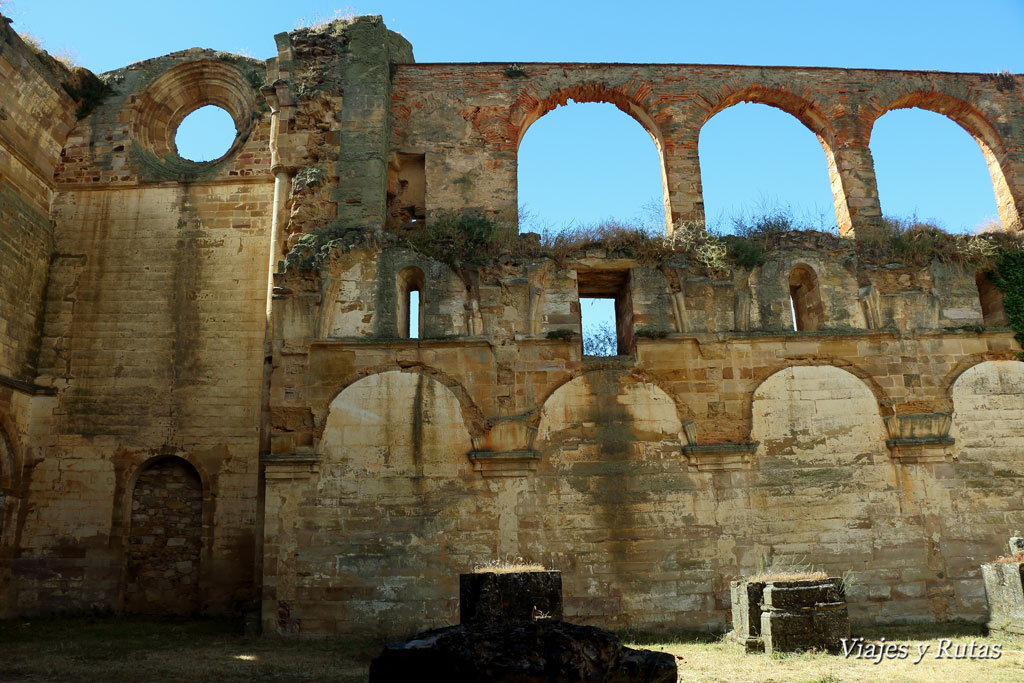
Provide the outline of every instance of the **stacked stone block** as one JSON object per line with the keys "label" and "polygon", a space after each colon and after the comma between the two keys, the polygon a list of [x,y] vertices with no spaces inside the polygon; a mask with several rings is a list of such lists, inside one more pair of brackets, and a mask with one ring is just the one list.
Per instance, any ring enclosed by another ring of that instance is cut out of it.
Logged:
{"label": "stacked stone block", "polygon": [[125,610],[133,613],[190,615],[198,612],[201,606],[199,584],[202,537],[202,516],[203,496],[202,485],[196,472],[184,461],[177,458],[166,458],[148,465],[139,476],[132,495],[131,524],[126,560]]}

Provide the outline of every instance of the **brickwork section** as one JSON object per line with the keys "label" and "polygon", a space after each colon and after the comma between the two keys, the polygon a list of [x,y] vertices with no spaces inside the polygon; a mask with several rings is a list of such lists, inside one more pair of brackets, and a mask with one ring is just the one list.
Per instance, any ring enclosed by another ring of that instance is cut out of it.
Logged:
{"label": "brickwork section", "polygon": [[24,200],[0,179],[0,279],[5,283],[0,294],[0,374],[30,383],[34,376],[34,366],[38,355],[42,307],[52,246],[52,237],[48,214]]}
{"label": "brickwork section", "polygon": [[203,496],[202,485],[196,472],[187,462],[176,458],[167,458],[148,465],[139,476],[132,494],[131,511],[131,527],[126,555],[126,580],[125,611],[146,614],[177,614],[186,615],[198,612],[200,607],[199,568],[202,539],[202,516]]}
{"label": "brickwork section", "polygon": [[1024,202],[1024,120],[1018,103],[1024,77],[1011,75],[1008,87],[993,74],[954,74],[788,67],[623,64],[531,63],[512,66],[508,64],[425,64],[397,66],[392,102],[392,141],[397,152],[426,153],[427,208],[479,208],[501,216],[516,216],[516,155],[520,141],[534,120],[567,101],[611,103],[638,121],[657,141],[661,154],[669,221],[704,221],[698,142],[701,127],[719,111],[746,100],[782,108],[802,122],[820,139],[832,182],[838,227],[842,233],[857,229],[868,235],[881,213],[868,141],[874,121],[892,108],[917,107],[933,110],[954,120],[980,143],[991,172],[999,211],[1006,229],[1021,230]]}

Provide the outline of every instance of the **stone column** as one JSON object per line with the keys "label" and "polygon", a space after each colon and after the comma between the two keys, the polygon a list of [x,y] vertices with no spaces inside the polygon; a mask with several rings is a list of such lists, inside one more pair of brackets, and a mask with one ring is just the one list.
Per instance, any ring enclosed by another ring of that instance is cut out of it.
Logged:
{"label": "stone column", "polygon": [[667,218],[669,232],[681,222],[697,224],[703,226],[705,222],[705,216],[698,151],[699,124],[695,122],[684,122],[662,131],[664,139],[663,152],[663,183],[668,205]]}
{"label": "stone column", "polygon": [[837,130],[836,143],[828,160],[830,180],[835,204],[840,235],[862,239],[879,236],[881,228],[881,211],[872,156],[866,140],[852,131],[841,128]]}

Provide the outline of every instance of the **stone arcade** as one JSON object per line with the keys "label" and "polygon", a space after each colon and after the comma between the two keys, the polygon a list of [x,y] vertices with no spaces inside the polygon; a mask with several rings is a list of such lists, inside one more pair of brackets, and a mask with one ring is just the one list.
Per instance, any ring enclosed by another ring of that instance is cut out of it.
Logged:
{"label": "stone arcade", "polygon": [[[768,560],[808,562],[836,576],[850,569],[858,579],[847,595],[854,623],[987,616],[980,566],[1024,520],[1024,367],[996,292],[974,273],[943,265],[878,267],[858,260],[854,243],[876,233],[881,215],[868,142],[875,119],[894,108],[921,107],[949,116],[977,140],[989,165],[1003,229],[1020,232],[1024,206],[1024,77],[1008,75],[663,64],[415,64],[409,44],[373,16],[277,36],[277,57],[264,61],[197,48],[131,65],[98,78],[35,53],[0,21],[0,601],[0,617],[69,609],[232,614],[259,600],[265,633],[409,633],[457,621],[458,575],[483,561],[513,553],[562,571],[566,620],[609,627],[719,629],[729,622],[729,581]],[[652,267],[596,249],[556,262],[508,257],[455,269],[387,239],[390,231],[422,229],[444,210],[477,212],[515,236],[517,148],[531,123],[567,100],[612,103],[648,129],[660,152],[667,227],[704,222],[697,140],[704,121],[737,102],[762,102],[793,114],[819,138],[830,172],[840,238],[793,237],[761,265],[711,280],[678,263]],[[173,136],[184,115],[207,103],[227,110],[239,134],[225,157],[198,165],[177,157]],[[579,341],[579,295],[616,296],[622,356],[584,358]],[[280,264],[303,236],[330,227],[340,237],[316,255]],[[409,295],[421,293],[420,339],[409,339]],[[793,333],[792,299],[802,331]]]}

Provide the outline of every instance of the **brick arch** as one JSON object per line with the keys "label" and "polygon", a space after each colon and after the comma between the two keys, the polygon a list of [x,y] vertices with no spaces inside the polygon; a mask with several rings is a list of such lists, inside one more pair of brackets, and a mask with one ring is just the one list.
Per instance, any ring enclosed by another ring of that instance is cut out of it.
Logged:
{"label": "brick arch", "polygon": [[448,477],[469,467],[469,460],[463,456],[471,449],[471,438],[462,415],[462,407],[457,395],[441,382],[425,374],[391,369],[364,377],[343,389],[331,402],[317,450],[330,467],[346,461],[361,472],[388,471],[392,474],[420,477]]}
{"label": "brick arch", "polygon": [[204,536],[204,487],[202,478],[196,468],[184,458],[170,455],[155,457],[144,463],[132,477],[129,531],[125,557],[125,612],[164,615],[184,615],[198,613],[202,607],[200,575]]}
{"label": "brick arch", "polygon": [[699,143],[699,136],[703,126],[715,116],[728,108],[744,102],[763,104],[776,108],[796,118],[816,137],[824,152],[832,190],[837,225],[842,235],[852,229],[847,193],[836,154],[837,138],[833,125],[822,108],[810,99],[779,87],[772,87],[755,84],[715,93],[704,93],[698,96],[710,104],[698,125],[694,142],[695,148]]}
{"label": "brick arch", "polygon": [[569,98],[576,103],[606,103],[611,104],[638,122],[652,137],[660,153],[663,145],[663,138],[660,125],[650,111],[648,100],[652,94],[651,86],[638,82],[630,81],[621,86],[610,86],[600,83],[589,82],[558,89],[544,96],[528,91],[522,91],[513,105],[511,121],[518,130],[517,149],[530,126],[540,118],[557,107],[567,105]]}
{"label": "brick arch", "polygon": [[938,391],[938,403],[937,410],[944,412],[953,412],[953,391],[958,382],[969,372],[988,362],[995,361],[1019,361],[1013,351],[1007,350],[1005,351],[991,351],[969,355],[958,361],[947,375],[943,378]]}
{"label": "brick arch", "polygon": [[[557,411],[564,396],[570,396],[576,391],[583,391],[593,402],[598,415],[592,421],[596,424],[610,420],[631,422],[638,433],[652,434],[659,430],[672,438],[677,438],[682,424],[678,403],[672,395],[657,385],[631,373],[616,369],[598,369],[582,373],[558,386],[545,399],[538,412],[538,440],[544,440],[550,430],[551,436],[566,428],[551,427],[551,423],[562,424],[549,411]],[[646,409],[635,413],[628,408],[634,401],[623,402],[615,400],[626,386],[642,385],[647,388],[650,406]],[[615,397],[599,395],[604,388],[618,387]],[[566,407],[572,406],[570,412],[576,413],[579,409],[578,401],[566,401]],[[657,404],[671,407],[671,419],[666,411],[657,412]],[[569,414],[564,420],[568,423],[573,422]],[[623,405],[620,410],[613,409],[616,404]]]}
{"label": "brick arch", "polygon": [[530,126],[546,114],[560,106],[566,106],[570,98],[576,103],[610,103],[640,124],[651,137],[657,150],[661,169],[663,196],[667,228],[671,222],[672,210],[668,188],[668,179],[670,172],[665,151],[665,141],[662,131],[662,124],[651,110],[653,91],[649,84],[631,79],[623,85],[615,86],[594,82],[587,82],[557,89],[545,95],[524,89],[519,94],[512,107],[510,121],[512,129],[516,132],[515,151],[518,159],[518,150]]}
{"label": "brick arch", "polygon": [[681,423],[695,420],[696,416],[688,406],[678,401],[676,397],[670,389],[660,378],[645,370],[638,368],[632,368],[628,370],[612,367],[602,367],[596,362],[597,368],[592,366],[585,370],[574,372],[564,380],[551,386],[541,398],[537,406],[526,413],[527,424],[534,427],[539,427],[543,407],[555,393],[572,382],[590,373],[601,372],[615,373],[619,374],[622,380],[638,383],[647,383],[656,387],[672,399],[676,407],[676,414]]}
{"label": "brick arch", "polygon": [[989,170],[998,209],[1004,229],[1018,231],[1024,229],[1021,216],[1022,210],[1010,189],[1013,185],[1013,169],[1007,158],[1006,144],[995,127],[977,106],[961,98],[945,93],[932,90],[916,90],[902,94],[883,104],[877,105],[868,111],[869,118],[864,127],[867,137],[865,144],[869,144],[876,121],[890,111],[898,109],[919,108],[942,115],[954,122],[970,135],[980,147]]}
{"label": "brick arch", "polygon": [[794,117],[818,137],[828,154],[835,141],[835,133],[830,122],[819,106],[809,99],[785,89],[760,85],[749,85],[737,89],[715,95],[710,93],[699,95],[706,101],[712,103],[700,123],[700,128],[717,114],[730,107],[745,102],[763,104],[779,109]]}
{"label": "brick arch", "polygon": [[[811,360],[790,359],[775,366],[769,366],[760,371],[756,370],[752,379],[755,383],[751,391],[751,404],[762,387],[769,379],[790,368],[812,366],[830,367],[843,372],[859,380],[874,397],[877,403],[879,416],[883,418],[893,415],[892,407],[893,402],[871,374],[862,368],[837,358],[820,358]],[[751,413],[747,412],[747,419],[750,419]],[[748,412],[752,409],[748,406]]]}
{"label": "brick arch", "polygon": [[[772,446],[817,449],[815,441],[820,435],[809,426],[817,421],[820,426],[841,422],[835,435],[842,440],[855,441],[864,446],[872,441],[870,433],[865,437],[863,430],[874,430],[879,446],[885,433],[876,397],[870,386],[852,373],[829,364],[790,365],[774,372],[758,384],[751,395],[752,424],[751,439],[762,442],[763,452],[771,452]],[[775,442],[766,438],[767,433],[775,435]],[[849,416],[850,422],[842,422]],[[867,408],[869,402],[874,408]]]}
{"label": "brick arch", "polygon": [[[371,376],[387,372],[397,372],[422,374],[439,382],[450,390],[460,402],[464,423],[473,437],[485,435],[490,429],[490,422],[468,392],[458,380],[442,370],[427,365],[400,365],[396,363],[385,363],[364,368],[346,378],[340,384],[338,390],[327,403],[326,408],[328,412],[331,404],[348,388],[359,381]],[[316,420],[314,428],[314,439],[321,439],[326,420],[326,410],[321,419]]]}

